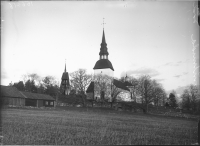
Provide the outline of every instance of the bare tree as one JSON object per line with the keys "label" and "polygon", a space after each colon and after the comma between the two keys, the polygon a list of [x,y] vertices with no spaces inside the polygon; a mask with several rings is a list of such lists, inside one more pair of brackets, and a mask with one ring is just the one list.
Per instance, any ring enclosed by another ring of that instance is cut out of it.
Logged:
{"label": "bare tree", "polygon": [[95,77],[93,78],[94,82],[94,93],[98,102],[99,100],[101,103],[101,107],[102,105],[102,103],[110,100],[111,98],[111,91],[112,77],[106,75],[98,74],[93,76]]}
{"label": "bare tree", "polygon": [[181,95],[182,101],[182,103],[183,107],[187,108],[189,110],[191,108],[193,112],[193,113],[198,110],[199,105],[198,105],[200,102],[199,103],[200,99],[200,95],[198,89],[198,87],[194,85],[191,85],[187,88],[189,89],[185,89],[183,94]]}
{"label": "bare tree", "polygon": [[163,101],[166,96],[165,97],[166,93],[161,84],[157,83],[157,81],[155,80],[152,81],[153,89],[153,99],[154,97],[153,101],[154,103],[158,108],[159,102],[160,104],[163,103]]}
{"label": "bare tree", "polygon": [[142,105],[144,105],[143,111],[144,113],[148,112],[148,107],[149,103],[151,103],[152,102],[154,98],[153,97],[153,86],[152,82],[150,78],[150,76],[146,75],[141,76],[138,80],[139,82],[137,88],[137,92],[142,98]]}
{"label": "bare tree", "polygon": [[36,73],[32,73],[30,74],[26,74],[22,75],[22,78],[24,83],[24,85],[27,80],[33,81],[34,80],[37,84],[42,80],[40,76]]}
{"label": "bare tree", "polygon": [[91,79],[91,75],[86,74],[86,70],[84,69],[80,69],[74,72],[70,73],[70,77],[72,78],[71,80],[71,84],[76,90],[81,91],[85,93],[86,90],[91,81],[92,77]]}
{"label": "bare tree", "polygon": [[71,86],[78,91],[78,92],[81,96],[83,100],[83,105],[85,105],[85,99],[86,97],[85,92],[90,83],[92,79],[91,75],[86,74],[86,70],[84,69],[80,69],[76,71],[75,71],[71,73],[70,72],[71,82]]}
{"label": "bare tree", "polygon": [[111,109],[112,107],[114,102],[116,102],[118,96],[122,91],[122,89],[118,88],[113,84],[113,80],[112,79],[111,88],[111,101],[110,99],[111,103]]}

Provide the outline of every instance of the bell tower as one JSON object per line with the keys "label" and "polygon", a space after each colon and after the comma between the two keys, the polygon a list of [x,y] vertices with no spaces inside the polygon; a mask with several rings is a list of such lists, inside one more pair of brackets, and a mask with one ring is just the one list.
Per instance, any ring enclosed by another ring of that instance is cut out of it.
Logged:
{"label": "bell tower", "polygon": [[70,87],[69,78],[68,72],[66,72],[66,61],[65,63],[65,69],[62,75],[60,89],[61,87],[61,91],[63,95],[69,95],[70,91]]}
{"label": "bell tower", "polygon": [[[93,69],[94,69],[94,80],[93,78],[94,84],[94,98],[103,101],[109,99],[111,99],[111,86],[114,73],[114,69],[111,62],[109,61],[108,56],[109,55],[106,41],[105,36],[104,28],[103,27],[103,32],[101,45],[99,55],[99,59],[96,63]],[[103,25],[105,24],[103,21]]]}

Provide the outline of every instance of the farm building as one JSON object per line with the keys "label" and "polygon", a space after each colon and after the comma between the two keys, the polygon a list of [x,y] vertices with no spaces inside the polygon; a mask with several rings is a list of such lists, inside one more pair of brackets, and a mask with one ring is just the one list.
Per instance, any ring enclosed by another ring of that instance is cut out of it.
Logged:
{"label": "farm building", "polygon": [[55,105],[55,99],[49,95],[43,94],[33,93],[29,92],[25,92],[19,91],[16,87],[8,86],[2,86],[1,84],[1,98],[3,98],[3,101],[4,105],[21,106],[25,106],[42,107],[54,107]]}
{"label": "farm building", "polygon": [[16,87],[6,86],[2,86],[1,84],[1,98],[3,99],[3,103],[6,105],[21,106],[25,106],[25,97],[20,93]]}
{"label": "farm building", "polygon": [[40,107],[54,107],[55,105],[55,99],[49,95],[43,94],[34,93],[28,92],[24,92],[20,91],[20,92],[25,98],[25,106],[29,106]]}

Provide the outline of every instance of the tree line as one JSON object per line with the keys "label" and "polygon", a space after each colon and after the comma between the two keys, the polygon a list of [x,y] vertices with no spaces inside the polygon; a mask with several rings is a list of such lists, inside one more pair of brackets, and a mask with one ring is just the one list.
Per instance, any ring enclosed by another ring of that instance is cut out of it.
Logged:
{"label": "tree line", "polygon": [[[131,98],[139,97],[141,103],[145,108],[146,112],[148,112],[148,108],[150,104],[157,106],[163,105],[168,106],[174,108],[179,107],[194,111],[194,112],[199,110],[199,91],[197,87],[191,84],[184,92],[181,96],[182,100],[178,105],[175,91],[173,91],[168,96],[165,90],[162,85],[148,75],[143,75],[138,78],[135,78],[131,76],[128,77],[128,81],[133,85],[131,93]],[[70,81],[71,90],[70,94],[79,95],[82,99],[84,106],[87,100],[86,93],[87,88],[92,80],[96,82],[95,90],[100,96],[100,101],[105,102],[109,102],[112,104],[118,100],[117,98],[119,94],[124,90],[117,88],[110,82],[113,78],[105,75],[97,75],[93,76],[87,73],[86,69],[79,69],[69,74],[71,78]],[[9,86],[14,86],[21,91],[26,91],[36,93],[49,94],[55,98],[62,94],[61,91],[59,81],[56,80],[56,78],[51,76],[41,77],[35,73],[31,74],[27,74],[22,76],[23,81],[20,81],[14,84],[10,83]],[[116,79],[122,82],[125,82],[125,77],[118,78],[120,79],[114,78]],[[102,91],[105,91],[104,95],[102,97]],[[112,90],[107,90],[111,87]],[[108,100],[108,95],[111,95]]]}
{"label": "tree line", "polygon": [[18,90],[23,91],[35,93],[47,94],[52,96],[55,97],[59,94],[60,94],[60,90],[59,83],[55,78],[56,77],[51,76],[41,77],[35,73],[31,73],[33,74],[27,74],[22,76],[22,80],[24,81],[20,81],[15,83],[9,83],[9,86],[13,86],[17,88]]}
{"label": "tree line", "polygon": [[183,92],[181,96],[182,102],[180,103],[180,107],[183,109],[185,109],[192,112],[193,113],[199,113],[200,115],[200,91],[197,85],[192,85],[192,84],[188,86]]}

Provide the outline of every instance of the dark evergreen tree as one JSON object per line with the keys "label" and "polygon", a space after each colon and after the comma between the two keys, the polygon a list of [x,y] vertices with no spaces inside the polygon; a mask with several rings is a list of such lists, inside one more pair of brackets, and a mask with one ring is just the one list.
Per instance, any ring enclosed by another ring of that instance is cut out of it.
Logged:
{"label": "dark evergreen tree", "polygon": [[30,80],[30,79],[26,81],[25,84],[25,91],[35,93],[37,93],[37,88],[35,84],[35,81],[34,80]]}
{"label": "dark evergreen tree", "polygon": [[25,91],[25,87],[23,81],[19,81],[18,83],[14,83],[12,86],[16,87],[19,91]]}
{"label": "dark evergreen tree", "polygon": [[169,104],[170,106],[175,108],[176,107],[178,106],[177,103],[175,95],[172,93],[170,93],[169,96]]}

